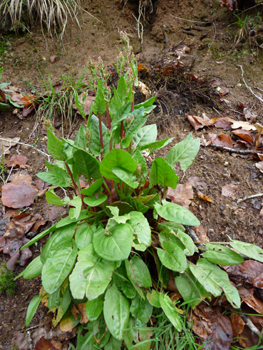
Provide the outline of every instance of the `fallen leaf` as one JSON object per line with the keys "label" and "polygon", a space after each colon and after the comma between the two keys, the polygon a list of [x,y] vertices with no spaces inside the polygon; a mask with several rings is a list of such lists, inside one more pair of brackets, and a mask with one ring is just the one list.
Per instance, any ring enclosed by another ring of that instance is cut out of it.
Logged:
{"label": "fallen leaf", "polygon": [[211,126],[215,124],[218,118],[215,117],[210,119],[205,115],[202,116],[204,117],[193,116],[189,116],[191,115],[186,114],[186,117],[195,130],[201,129],[202,128],[206,126]]}
{"label": "fallen leaf", "polygon": [[255,165],[260,171],[261,172],[263,173],[263,161],[256,163]]}
{"label": "fallen leaf", "polygon": [[233,144],[232,140],[230,136],[226,134],[222,134],[218,135],[214,134],[209,134],[208,136],[208,140],[212,142],[213,144],[225,147],[233,148]]}
{"label": "fallen leaf", "polygon": [[11,183],[5,184],[2,188],[2,202],[5,206],[17,209],[18,208],[29,206],[33,203],[35,198],[37,195],[37,188],[31,185],[32,181],[31,176],[27,175],[21,175],[14,178]]}
{"label": "fallen leaf", "polygon": [[177,189],[173,189],[169,187],[168,186],[167,198],[171,199],[172,202],[180,205],[188,209],[190,204],[191,204],[191,199],[193,199],[193,190],[191,185],[189,184],[178,184],[176,188]]}
{"label": "fallen leaf", "polygon": [[242,129],[238,129],[234,131],[231,132],[234,134],[246,141],[252,144],[253,144],[254,140],[253,142],[253,135],[247,130]]}
{"label": "fallen leaf", "polygon": [[[95,100],[95,96],[91,96],[86,93],[88,92],[84,92],[79,95],[79,99],[83,108],[83,109],[87,116],[88,115],[89,115],[91,103]],[[77,107],[75,103],[73,106],[73,108],[79,112]]]}
{"label": "fallen leaf", "polygon": [[239,294],[243,302],[244,302],[250,307],[260,314],[263,314],[263,302],[256,297],[254,295],[254,288],[246,289],[246,288],[242,286],[238,286],[240,287],[237,287]]}
{"label": "fallen leaf", "polygon": [[21,168],[25,168],[29,166],[25,164],[28,162],[28,158],[27,157],[20,154],[15,154],[17,155],[13,155],[10,160],[5,160],[5,165],[10,168],[12,167],[15,168],[19,167]]}
{"label": "fallen leaf", "polygon": [[1,157],[3,153],[6,154],[10,154],[10,153],[9,149],[17,144],[20,140],[19,136],[14,138],[5,138],[5,140],[0,140],[0,155]]}
{"label": "fallen leaf", "polygon": [[263,263],[253,260],[247,260],[242,263],[237,265],[227,266],[223,266],[224,270],[229,274],[229,278],[238,284],[242,283],[244,284],[248,284],[252,285],[250,287],[254,284],[255,279],[263,273]]}
{"label": "fallen leaf", "polygon": [[253,121],[257,118],[257,114],[256,114],[252,112],[251,111],[249,108],[244,108],[243,111],[244,116],[247,121]]}
{"label": "fallen leaf", "polygon": [[51,221],[52,221],[56,220],[59,216],[63,216],[61,215],[66,213],[66,212],[65,208],[58,206],[57,206],[53,205],[55,206],[51,206],[46,210],[45,217],[45,218]]}
{"label": "fallen leaf", "polygon": [[218,350],[229,349],[233,338],[233,332],[231,324],[229,318],[221,314],[218,307],[213,308],[203,302],[194,308],[196,309],[191,310],[191,313],[188,313],[188,320],[192,325],[192,329],[194,333],[202,339],[204,344],[207,343],[208,347],[204,347],[211,350]]}
{"label": "fallen leaf", "polygon": [[43,337],[41,337],[37,342],[34,348],[34,350],[62,350],[62,348],[63,344],[52,339],[47,339]]}
{"label": "fallen leaf", "polygon": [[152,94],[151,90],[147,87],[148,86],[140,81],[138,81],[138,86],[141,92],[145,97],[145,99],[149,99],[152,95]]}
{"label": "fallen leaf", "polygon": [[245,323],[241,317],[238,313],[232,313],[230,318],[232,326],[233,332],[233,336],[236,338],[240,336],[240,335],[243,331],[245,324]]}
{"label": "fallen leaf", "polygon": [[238,191],[238,186],[233,184],[227,184],[222,187],[222,192],[221,194],[226,197],[229,197],[234,198],[236,194],[237,189]]}
{"label": "fallen leaf", "polygon": [[195,232],[198,238],[199,242],[208,242],[210,241],[206,233],[206,228],[205,228],[201,225],[193,227],[193,229]]}
{"label": "fallen leaf", "polygon": [[224,129],[231,129],[231,126],[234,121],[234,120],[228,117],[221,117],[223,118],[218,118],[215,124],[216,129],[217,128]]}
{"label": "fallen leaf", "polygon": [[77,308],[81,316],[80,323],[82,323],[86,324],[88,321],[87,315],[86,312],[86,303],[79,303],[78,305],[77,303]]}
{"label": "fallen leaf", "polygon": [[198,192],[197,194],[199,198],[207,202],[214,203],[212,199],[208,196],[204,195],[202,192]]}
{"label": "fallen leaf", "polygon": [[250,122],[238,121],[234,121],[231,127],[233,129],[235,129],[242,128],[242,129],[250,131],[251,130],[256,130],[255,126],[249,123]]}
{"label": "fallen leaf", "polygon": [[199,190],[203,190],[207,189],[207,185],[205,181],[204,183],[204,178],[198,177],[189,177],[188,179],[188,183],[194,187],[198,188]]}
{"label": "fallen leaf", "polygon": [[225,96],[226,95],[230,92],[229,88],[221,86],[217,87],[216,89],[219,93],[221,96]]}

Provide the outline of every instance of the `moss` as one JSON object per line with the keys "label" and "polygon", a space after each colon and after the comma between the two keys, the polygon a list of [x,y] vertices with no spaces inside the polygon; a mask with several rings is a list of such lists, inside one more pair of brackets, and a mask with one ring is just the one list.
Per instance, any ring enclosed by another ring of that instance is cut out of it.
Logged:
{"label": "moss", "polygon": [[16,285],[14,281],[13,280],[15,276],[14,275],[13,271],[8,269],[5,263],[4,262],[2,266],[0,269],[0,294],[5,294],[12,295],[15,293],[15,289]]}

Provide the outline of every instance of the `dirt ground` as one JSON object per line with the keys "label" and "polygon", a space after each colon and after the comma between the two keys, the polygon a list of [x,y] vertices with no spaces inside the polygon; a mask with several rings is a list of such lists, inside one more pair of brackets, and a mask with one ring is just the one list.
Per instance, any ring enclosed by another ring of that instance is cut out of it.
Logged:
{"label": "dirt ground", "polygon": [[[239,65],[243,65],[245,81],[259,95],[257,88],[263,89],[262,76],[262,49],[254,45],[252,41],[242,39],[234,49],[234,45],[240,33],[240,27],[229,25],[237,20],[233,17],[214,0],[197,1],[160,0],[153,2],[153,12],[150,14],[150,6],[145,8],[143,43],[138,38],[135,16],[138,16],[138,1],[123,2],[119,1],[102,2],[98,0],[85,0],[82,6],[97,19],[84,12],[80,16],[81,29],[75,24],[68,25],[62,46],[53,38],[42,36],[40,29],[32,28],[32,32],[18,37],[4,37],[8,42],[6,53],[0,57],[4,69],[2,82],[10,82],[21,91],[26,92],[31,90],[26,81],[39,90],[43,90],[40,72],[45,78],[48,71],[53,82],[61,80],[61,74],[76,78],[83,69],[89,56],[95,58],[100,55],[109,65],[115,58],[120,41],[118,31],[124,30],[128,33],[135,52],[140,54],[139,62],[151,69],[159,64],[173,65],[176,59],[173,48],[182,41],[191,49],[182,60],[192,74],[200,79],[209,81],[220,79],[224,87],[229,88],[229,93],[223,97],[225,102],[211,89],[211,99],[201,99],[200,95],[203,85],[194,84],[176,94],[177,98],[168,109],[166,103],[162,103],[163,109],[159,114],[151,117],[149,122],[157,122],[160,131],[159,138],[174,137],[174,141],[165,150],[161,150],[154,156],[167,154],[172,145],[184,139],[191,131],[194,137],[206,137],[210,133],[220,134],[226,131],[212,127],[195,131],[186,118],[185,114],[200,116],[204,113],[210,118],[222,116],[245,122],[240,103],[250,109],[257,116],[254,122],[262,123],[263,104],[249,92],[243,82]],[[209,147],[202,147],[193,165],[183,174],[179,167],[177,172],[181,179],[180,183],[187,184],[189,178],[195,176],[201,178],[206,184],[202,190],[203,194],[211,198],[213,203],[206,202],[197,195],[197,188],[190,208],[200,220],[210,241],[225,241],[229,237],[263,246],[263,219],[260,215],[263,201],[261,197],[236,204],[239,198],[263,192],[262,179],[263,175],[255,165],[257,161],[250,156],[242,157]],[[28,280],[18,279],[15,296],[0,295],[0,349],[11,349],[11,340],[17,332],[24,332],[27,306],[34,295],[38,293],[40,286],[40,279]],[[35,145],[40,150],[46,151],[46,136],[42,133],[32,132],[35,121],[33,113],[22,120],[11,113],[1,113],[0,118],[0,137],[7,138],[20,137],[21,142]],[[29,165],[26,172],[36,179],[36,174],[44,169],[46,158],[31,148],[22,145],[12,149],[11,154],[20,153],[27,156]],[[30,207],[31,211],[45,217],[48,206],[44,198]],[[236,185],[236,194],[232,197],[222,196],[222,187],[227,184]],[[37,326],[45,314],[45,308],[41,307],[32,321],[30,327]],[[150,77],[143,81],[152,89],[159,83]],[[262,7],[246,12],[251,16],[255,16]],[[7,256],[0,252],[0,262],[7,260]],[[34,250],[35,257],[41,248],[41,243]],[[19,274],[24,268],[17,267],[14,274]],[[57,55],[55,62],[51,63],[50,59],[52,55]],[[159,98],[166,83],[159,87]],[[56,131],[61,134],[61,127]]]}

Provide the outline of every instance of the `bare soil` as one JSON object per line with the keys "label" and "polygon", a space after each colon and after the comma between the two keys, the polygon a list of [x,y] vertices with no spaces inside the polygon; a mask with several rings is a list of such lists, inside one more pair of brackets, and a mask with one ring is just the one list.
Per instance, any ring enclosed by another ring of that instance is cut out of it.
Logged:
{"label": "bare soil", "polygon": [[[165,62],[173,66],[175,58],[171,53],[174,47],[183,40],[192,49],[182,61],[192,74],[203,80],[221,79],[224,86],[229,88],[230,92],[224,97],[229,103],[221,102],[211,89],[211,100],[202,100],[199,93],[203,87],[194,84],[184,91],[167,107],[167,103],[162,103],[163,109],[158,115],[152,116],[150,121],[157,123],[160,131],[159,138],[174,137],[173,144],[182,140],[191,131],[194,138],[211,133],[219,134],[226,131],[213,128],[206,128],[196,132],[185,117],[185,113],[201,116],[203,112],[209,117],[227,116],[237,120],[245,120],[238,106],[241,103],[257,114],[257,122],[262,123],[262,104],[244,86],[239,65],[243,66],[246,81],[249,86],[263,89],[262,76],[262,49],[256,48],[252,42],[244,41],[234,49],[235,38],[240,29],[236,26],[228,26],[236,20],[214,0],[200,0],[184,2],[176,0],[161,0],[153,2],[153,12],[150,14],[150,7],[145,8],[143,43],[138,39],[136,22],[133,16],[138,16],[138,1],[123,2],[117,1],[102,2],[98,0],[84,0],[83,7],[98,19],[91,18],[87,12],[80,14],[81,30],[74,24],[68,25],[62,46],[55,38],[43,37],[39,28],[32,28],[32,32],[22,36],[8,38],[10,48],[5,55],[0,57],[4,67],[2,82],[10,81],[22,91],[30,91],[26,81],[39,90],[43,89],[40,73],[45,77],[48,71],[53,81],[60,81],[62,74],[76,78],[85,66],[88,56],[95,58],[100,55],[110,65],[117,55],[116,46],[121,46],[118,30],[124,30],[128,33],[135,52],[140,54],[139,62],[150,68]],[[259,215],[262,205],[263,199],[259,198],[237,204],[237,199],[254,194],[263,193],[262,174],[255,166],[256,161],[250,157],[245,158],[209,147],[202,147],[193,165],[184,174],[178,167],[177,172],[181,179],[181,183],[187,183],[189,177],[196,176],[202,178],[208,187],[202,192],[213,200],[211,204],[199,198],[196,192],[190,208],[200,220],[211,241],[225,241],[230,237],[263,246],[263,220]],[[0,349],[11,349],[11,340],[17,332],[25,332],[26,309],[32,297],[39,292],[40,279],[28,280],[18,279],[15,296],[0,295]],[[37,141],[36,147],[42,150],[46,150],[46,136],[42,133],[32,133],[35,117],[31,114],[22,120],[11,113],[2,113],[0,117],[0,137],[6,138],[21,137],[21,142],[32,144]],[[10,156],[18,152],[28,157],[29,167],[26,171],[35,179],[36,174],[44,168],[46,159],[33,149],[23,145],[13,149]],[[44,217],[48,206],[44,198],[31,206],[30,210],[40,213]],[[233,184],[237,186],[235,198],[222,196],[222,185]],[[30,327],[37,326],[41,318],[45,316],[46,309],[42,306],[32,320]],[[143,78],[153,92],[158,81]],[[165,156],[170,149],[171,144],[164,150],[160,150],[155,156]],[[0,253],[0,263],[7,260],[7,256]],[[165,84],[159,88],[159,92],[169,90]],[[41,249],[43,242],[35,248],[34,255]],[[18,266],[14,274],[18,274],[24,269]],[[50,59],[52,55],[57,55],[55,62],[51,63]],[[246,14],[253,16],[260,8]],[[204,23],[197,26],[192,21],[200,21]],[[200,40],[202,35],[206,35],[206,39]],[[56,130],[61,135],[61,127]]]}

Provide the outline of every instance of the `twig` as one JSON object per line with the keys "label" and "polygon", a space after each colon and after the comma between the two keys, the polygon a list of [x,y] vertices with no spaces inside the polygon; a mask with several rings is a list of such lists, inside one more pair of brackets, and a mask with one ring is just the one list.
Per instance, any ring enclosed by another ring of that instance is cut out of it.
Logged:
{"label": "twig", "polygon": [[255,150],[242,150],[234,149],[227,147],[222,146],[220,145],[210,144],[209,146],[220,149],[221,150],[223,150],[228,151],[232,153],[243,154],[251,154],[256,153],[263,154],[263,151]]}
{"label": "twig", "polygon": [[7,183],[11,174],[13,170],[13,164],[11,168],[11,169],[5,182],[6,183]]}
{"label": "twig", "polygon": [[247,196],[243,198],[238,200],[237,203],[238,204],[249,199],[257,198],[258,197],[262,197],[263,195],[263,193],[258,193],[260,194],[250,195],[252,196]]}
{"label": "twig", "polygon": [[206,22],[198,21],[190,20],[175,16],[171,14],[169,15],[177,19],[193,23],[198,23],[207,24],[211,24],[211,22]]}
{"label": "twig", "polygon": [[225,99],[221,99],[224,100],[222,101],[226,103],[230,110],[234,111],[234,112],[243,116],[244,114],[243,113],[236,110],[231,106],[229,102],[228,103]]}
{"label": "twig", "polygon": [[253,323],[250,318],[246,315],[240,314],[241,317],[250,330],[254,333],[260,337],[261,332],[259,330]]}
{"label": "twig", "polygon": [[12,144],[15,144],[12,146],[15,146],[17,144],[26,146],[30,147],[34,149],[38,152],[47,157],[48,157],[48,160],[51,156],[44,152],[29,144],[24,143],[15,141],[11,141],[3,138],[0,138],[1,141],[9,142],[11,147]]}
{"label": "twig", "polygon": [[258,99],[261,103],[263,103],[263,99],[254,93],[252,90],[247,84],[244,78],[244,73],[242,65],[237,65],[237,67],[240,67],[242,74],[242,79],[244,83],[244,84],[249,91],[250,91],[252,95]]}
{"label": "twig", "polygon": [[217,109],[213,107],[213,110],[217,113],[222,117],[224,117]]}
{"label": "twig", "polygon": [[33,326],[25,330],[27,331],[37,328],[39,328],[39,325],[35,325],[37,326]]}

